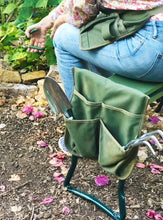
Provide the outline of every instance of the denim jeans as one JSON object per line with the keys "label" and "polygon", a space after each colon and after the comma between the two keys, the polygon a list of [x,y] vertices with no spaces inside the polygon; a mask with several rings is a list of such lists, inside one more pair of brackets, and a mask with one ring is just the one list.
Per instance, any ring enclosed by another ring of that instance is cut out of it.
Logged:
{"label": "denim jeans", "polygon": [[131,78],[146,81],[159,82],[163,82],[163,21],[150,21],[146,23],[145,27],[132,36],[97,49],[86,51],[80,50],[79,45],[79,29],[67,23],[62,24],[57,30],[54,37],[53,41],[55,49],[55,52],[57,59],[58,68],[65,92],[68,98],[70,99],[74,84],[73,83],[73,78],[71,70],[71,67],[86,68],[96,73],[107,77],[113,74],[117,74]]}

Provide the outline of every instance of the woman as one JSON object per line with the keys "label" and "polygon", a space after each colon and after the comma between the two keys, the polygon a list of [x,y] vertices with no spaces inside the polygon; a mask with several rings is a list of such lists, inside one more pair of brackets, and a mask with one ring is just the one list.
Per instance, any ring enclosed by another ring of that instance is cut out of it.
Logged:
{"label": "woman", "polygon": [[[100,9],[103,8],[114,10],[118,9],[122,10],[126,10],[140,11],[152,9],[157,7],[163,5],[163,0],[121,0],[117,1],[111,0],[102,0],[100,3],[95,0],[81,0],[77,1],[73,0],[63,0],[60,5],[50,12],[48,16],[44,18],[38,23],[27,28],[26,33],[27,37],[31,37],[30,44],[36,46],[43,47],[45,42],[45,34],[48,29],[52,29],[51,36],[54,44],[58,67],[61,78],[66,95],[70,99],[73,88],[73,79],[71,69],[71,67],[88,68],[94,72],[105,75],[111,74],[115,73],[121,75],[131,78],[147,81],[163,82],[163,12],[157,14],[151,17],[143,27],[133,35],[96,49],[88,50],[81,50],[79,46],[79,28],[96,18],[96,16],[100,13]],[[30,31],[35,28],[39,30],[30,36]],[[29,48],[28,51],[35,52],[38,50]]]}

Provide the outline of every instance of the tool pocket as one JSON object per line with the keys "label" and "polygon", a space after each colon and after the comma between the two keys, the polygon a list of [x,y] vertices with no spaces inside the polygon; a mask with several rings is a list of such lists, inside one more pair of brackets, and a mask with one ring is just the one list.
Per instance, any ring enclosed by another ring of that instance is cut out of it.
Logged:
{"label": "tool pocket", "polygon": [[68,151],[74,155],[81,157],[85,157],[93,159],[97,159],[98,157],[99,128],[99,119],[87,120],[70,120],[66,118],[65,119],[66,126],[65,137],[65,144]]}
{"label": "tool pocket", "polygon": [[112,135],[106,127],[102,121],[100,121],[99,143],[99,149],[98,162],[103,169],[116,176],[120,179],[126,179],[130,174],[131,173],[136,161],[136,156],[138,151],[138,147],[133,147],[125,151],[122,147]]}

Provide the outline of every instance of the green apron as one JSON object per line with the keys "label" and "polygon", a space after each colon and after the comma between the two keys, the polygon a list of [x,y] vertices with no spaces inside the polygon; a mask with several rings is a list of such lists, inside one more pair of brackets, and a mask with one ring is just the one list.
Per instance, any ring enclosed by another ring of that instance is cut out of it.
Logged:
{"label": "green apron", "polygon": [[82,50],[88,50],[95,49],[100,47],[114,42],[124,38],[133,34],[143,27],[152,15],[157,14],[161,12],[163,12],[163,5],[158,7],[150,10],[144,11],[121,10],[111,10],[103,8],[102,11],[105,13],[102,13],[93,20],[89,22],[85,25],[80,28],[79,42],[81,51]]}
{"label": "green apron", "polygon": [[132,147],[127,150],[122,149],[126,144],[133,139],[137,138],[140,134],[146,109],[149,101],[149,97],[137,90],[113,82],[109,79],[94,73],[90,71],[76,68],[73,68],[74,84],[74,90],[71,98],[71,102],[74,119],[72,120],[65,118],[66,127],[65,136],[65,144],[70,153],[77,156],[90,158],[98,161],[101,167],[108,172],[116,175],[120,179],[126,179],[130,174],[135,164],[138,147]]}

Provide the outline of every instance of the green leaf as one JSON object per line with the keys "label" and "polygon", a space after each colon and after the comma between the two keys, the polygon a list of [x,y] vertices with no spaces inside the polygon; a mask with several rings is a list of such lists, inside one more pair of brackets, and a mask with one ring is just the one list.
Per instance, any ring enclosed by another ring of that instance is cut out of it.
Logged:
{"label": "green leaf", "polygon": [[50,48],[48,49],[46,49],[45,54],[47,61],[47,65],[49,66],[56,63],[56,58],[54,54],[54,49]]}
{"label": "green leaf", "polygon": [[17,4],[11,3],[10,4],[9,3],[3,12],[3,14],[8,14],[12,13],[17,6],[15,5]]}
{"label": "green leaf", "polygon": [[27,56],[27,62],[29,62],[29,63],[33,61],[37,58],[41,56],[40,55],[39,53],[28,53]]}
{"label": "green leaf", "polygon": [[55,7],[63,0],[48,0],[48,5],[50,5]]}
{"label": "green leaf", "polygon": [[20,20],[26,20],[30,18],[32,16],[33,12],[33,8],[31,7],[27,8],[23,7],[20,9],[20,12],[18,18]]}
{"label": "green leaf", "polygon": [[17,52],[13,54],[13,55],[10,59],[11,61],[16,60],[20,60],[21,58],[21,60],[26,58],[27,56],[27,52],[21,52],[17,51]]}
{"label": "green leaf", "polygon": [[53,42],[51,38],[49,37],[51,36],[47,36],[46,39],[45,46],[46,48],[49,47],[53,48]]}
{"label": "green leaf", "polygon": [[38,0],[24,0],[24,4],[23,2],[22,7],[26,8],[31,7],[35,7],[35,5],[37,1]]}
{"label": "green leaf", "polygon": [[48,0],[38,0],[36,4],[36,8],[42,7],[46,8],[47,6]]}

